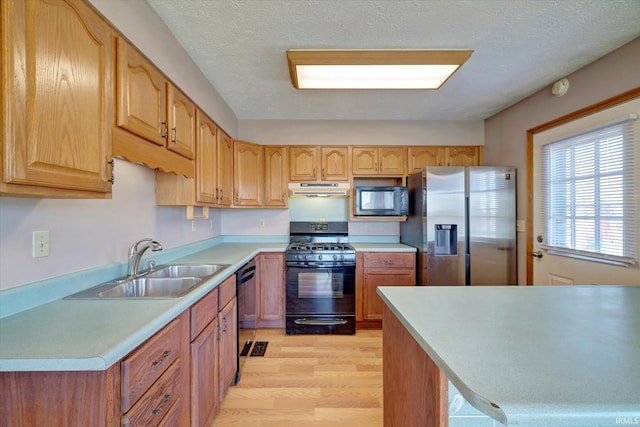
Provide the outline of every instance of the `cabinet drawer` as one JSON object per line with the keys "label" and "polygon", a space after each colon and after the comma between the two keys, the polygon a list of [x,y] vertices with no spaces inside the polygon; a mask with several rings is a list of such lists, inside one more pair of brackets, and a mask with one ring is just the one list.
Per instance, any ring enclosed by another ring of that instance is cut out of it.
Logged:
{"label": "cabinet drawer", "polygon": [[222,283],[218,287],[219,291],[218,310],[219,311],[232,299],[236,296],[236,279],[234,274],[228,278]]}
{"label": "cabinet drawer", "polygon": [[369,253],[364,253],[364,268],[415,268],[415,253],[375,253],[371,252]]}
{"label": "cabinet drawer", "polygon": [[212,320],[216,317],[219,310],[218,303],[219,290],[216,288],[192,306],[190,314],[191,315],[190,328],[190,340],[193,341]]}
{"label": "cabinet drawer", "polygon": [[[142,397],[133,407],[131,410],[122,417],[122,425],[126,427],[143,426],[148,427],[153,427],[158,426],[165,416],[177,407],[179,408],[180,400],[180,359],[172,364],[160,378]],[[176,411],[179,415],[180,410]]]}
{"label": "cabinet drawer", "polygon": [[121,364],[122,378],[122,412],[127,412],[147,390],[179,356],[180,351],[181,333],[180,318],[177,318],[124,359]]}

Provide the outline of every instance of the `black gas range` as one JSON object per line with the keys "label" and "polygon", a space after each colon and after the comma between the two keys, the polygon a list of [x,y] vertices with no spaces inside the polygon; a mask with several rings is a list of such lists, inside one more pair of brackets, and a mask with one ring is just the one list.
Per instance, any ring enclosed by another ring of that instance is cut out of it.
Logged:
{"label": "black gas range", "polygon": [[290,222],[290,243],[285,252],[286,280],[286,334],[355,334],[355,250],[348,242],[348,222]]}

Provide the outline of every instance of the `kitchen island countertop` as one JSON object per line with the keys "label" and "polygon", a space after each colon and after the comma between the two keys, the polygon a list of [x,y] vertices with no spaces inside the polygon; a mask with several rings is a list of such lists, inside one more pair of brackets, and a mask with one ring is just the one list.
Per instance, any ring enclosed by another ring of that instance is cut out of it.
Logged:
{"label": "kitchen island countertop", "polygon": [[[485,286],[481,287],[380,287],[378,292],[388,308],[442,372],[474,407],[503,424],[523,426],[607,426],[640,424],[640,286],[597,286],[511,287]],[[433,396],[415,396],[423,402]]]}

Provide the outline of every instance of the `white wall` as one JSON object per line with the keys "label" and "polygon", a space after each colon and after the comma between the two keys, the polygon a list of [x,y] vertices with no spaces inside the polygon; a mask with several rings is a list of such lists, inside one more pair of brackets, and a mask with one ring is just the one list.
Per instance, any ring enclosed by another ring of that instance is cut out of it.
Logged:
{"label": "white wall", "polygon": [[[107,264],[126,261],[128,247],[137,240],[148,237],[156,239],[167,249],[221,235],[221,212],[213,209],[210,220],[186,221],[185,208],[155,206],[154,171],[145,167],[116,159],[115,170],[116,181],[113,187],[113,198],[109,200],[42,199],[1,197],[0,205],[0,290],[31,282]],[[32,231],[48,230],[50,235],[50,257],[32,258]]]}
{"label": "white wall", "polygon": [[[527,130],[640,86],[640,37],[591,64],[567,76],[570,82],[569,92],[560,98],[552,95],[550,86],[543,89],[524,100],[486,120],[485,125],[485,140],[484,159],[486,164],[508,164],[516,166],[518,170],[518,219],[528,220],[527,172],[526,134]],[[526,237],[524,233],[518,233],[518,284],[526,284]],[[616,280],[613,275],[612,282]]]}
{"label": "white wall", "polygon": [[178,42],[166,25],[146,1],[142,0],[88,0],[117,30],[131,42],[171,80],[183,91],[205,112],[232,137],[236,137],[238,130],[238,124],[236,116],[216,90],[208,81],[197,66]]}
{"label": "white wall", "polygon": [[241,120],[239,139],[270,145],[484,145],[484,121],[382,121],[290,120]]}

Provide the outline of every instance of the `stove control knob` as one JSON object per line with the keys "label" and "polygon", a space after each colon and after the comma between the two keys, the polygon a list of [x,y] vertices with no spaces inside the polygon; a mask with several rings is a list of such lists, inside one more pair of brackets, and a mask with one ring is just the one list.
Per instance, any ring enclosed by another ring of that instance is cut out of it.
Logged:
{"label": "stove control knob", "polygon": [[323,258],[323,256],[322,255],[318,255],[318,260],[322,260]]}
{"label": "stove control knob", "polygon": [[343,261],[344,259],[344,255],[340,255],[340,260]]}
{"label": "stove control knob", "polygon": [[338,259],[338,255],[334,254],[333,256],[333,260],[337,260]]}

